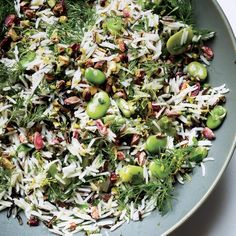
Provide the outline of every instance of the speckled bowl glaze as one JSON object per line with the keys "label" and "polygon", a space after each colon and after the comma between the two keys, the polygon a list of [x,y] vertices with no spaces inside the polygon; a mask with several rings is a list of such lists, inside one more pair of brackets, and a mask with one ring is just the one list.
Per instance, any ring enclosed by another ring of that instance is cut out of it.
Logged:
{"label": "speckled bowl glaze", "polygon": [[[226,18],[218,4],[213,0],[193,0],[194,9],[197,25],[200,28],[210,29],[216,32],[216,38],[209,43],[214,49],[215,59],[211,64],[209,70],[209,80],[212,85],[217,86],[225,83],[231,92],[227,96],[226,108],[228,109],[228,114],[224,123],[220,129],[216,131],[217,138],[213,143],[209,156],[214,157],[216,161],[206,163],[207,172],[205,177],[202,177],[201,168],[196,168],[192,176],[192,180],[184,185],[178,185],[174,193],[175,198],[173,202],[173,210],[161,217],[158,212],[154,212],[148,217],[141,222],[133,222],[124,225],[112,233],[108,232],[110,236],[136,236],[143,235],[152,236],[167,235],[172,232],[194,213],[202,204],[212,191],[218,182],[229,162],[235,146],[236,124],[236,46],[236,41],[233,35],[232,31]],[[40,236],[53,235],[42,225],[32,229],[25,224],[20,227],[15,219],[6,219],[6,211],[0,214],[0,236],[13,236],[17,235],[24,236]]]}

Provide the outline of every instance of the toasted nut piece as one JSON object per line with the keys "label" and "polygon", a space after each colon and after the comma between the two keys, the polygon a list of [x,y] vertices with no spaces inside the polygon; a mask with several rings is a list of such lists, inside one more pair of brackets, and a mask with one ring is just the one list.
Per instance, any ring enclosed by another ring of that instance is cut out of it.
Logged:
{"label": "toasted nut piece", "polygon": [[29,9],[26,9],[24,12],[25,16],[30,19],[31,19],[35,18],[36,14],[33,10]]}
{"label": "toasted nut piece", "polygon": [[17,19],[16,15],[12,14],[11,14],[7,16],[4,23],[6,27],[10,27],[15,23]]}
{"label": "toasted nut piece", "polygon": [[35,132],[33,139],[34,145],[36,150],[40,150],[43,149],[44,145],[42,136],[39,132]]}
{"label": "toasted nut piece", "polygon": [[96,206],[92,206],[91,209],[91,217],[94,219],[98,220],[100,218],[98,208]]}
{"label": "toasted nut piece", "polygon": [[12,28],[11,28],[8,33],[7,36],[11,37],[11,38],[14,42],[18,40],[20,38],[17,34],[15,30]]}
{"label": "toasted nut piece", "polygon": [[119,49],[121,52],[125,52],[127,49],[126,45],[123,40],[124,39],[118,39],[118,43]]}
{"label": "toasted nut piece", "polygon": [[117,154],[117,159],[121,161],[125,159],[125,155],[124,152],[120,151],[118,151]]}
{"label": "toasted nut piece", "polygon": [[89,101],[91,98],[91,92],[89,88],[85,88],[87,89],[84,89],[82,96],[85,101]]}
{"label": "toasted nut piece", "polygon": [[138,134],[134,134],[132,137],[131,144],[131,146],[136,145],[139,143],[140,137]]}
{"label": "toasted nut piece", "polygon": [[0,157],[0,166],[1,166],[7,169],[13,169],[14,167],[14,166],[10,160],[9,160],[5,157]]}
{"label": "toasted nut piece", "polygon": [[215,134],[214,133],[210,128],[206,127],[205,127],[202,132],[203,136],[209,140],[211,140],[215,139]]}
{"label": "toasted nut piece", "polygon": [[213,50],[209,47],[205,46],[201,46],[203,47],[201,48],[203,52],[203,54],[206,58],[208,60],[212,60],[214,56]]}
{"label": "toasted nut piece", "polygon": [[136,156],[136,160],[139,165],[142,166],[146,163],[146,154],[143,150],[143,152],[139,152],[134,156]]}
{"label": "toasted nut piece", "polygon": [[64,100],[65,105],[74,105],[80,102],[80,98],[76,96],[71,96],[73,97],[70,97]]}

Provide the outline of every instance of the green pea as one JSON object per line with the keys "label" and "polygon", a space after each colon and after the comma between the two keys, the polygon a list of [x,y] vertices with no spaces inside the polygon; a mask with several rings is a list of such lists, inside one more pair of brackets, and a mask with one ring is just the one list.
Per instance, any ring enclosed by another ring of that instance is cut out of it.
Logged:
{"label": "green pea", "polygon": [[138,184],[142,183],[144,178],[143,175],[143,168],[139,166],[130,165],[126,165],[128,166],[125,166],[121,169],[119,170],[119,174],[121,182],[136,184]]}
{"label": "green pea", "polygon": [[191,28],[185,28],[176,33],[169,38],[166,45],[167,47],[168,52],[173,55],[178,55],[184,53],[187,49],[188,45],[191,43],[193,36],[193,32]]}
{"label": "green pea", "polygon": [[204,147],[198,147],[194,148],[190,153],[189,156],[189,160],[192,161],[196,162],[197,163],[201,162],[208,154],[208,149]]}
{"label": "green pea", "polygon": [[123,115],[128,118],[132,116],[130,115],[133,115],[135,111],[135,109],[133,105],[129,102],[128,102],[125,100],[121,98],[117,101],[117,104]]}
{"label": "green pea", "polygon": [[109,96],[106,92],[102,91],[98,93],[93,97],[93,98],[88,104],[86,111],[88,116],[93,119],[98,119],[103,117],[106,113],[110,106],[110,100]]}
{"label": "green pea", "polygon": [[215,129],[217,128],[222,124],[227,113],[226,107],[225,109],[224,107],[219,105],[220,106],[215,106],[211,112],[210,113],[207,119],[207,124],[206,122],[207,127],[211,129]]}
{"label": "green pea", "polygon": [[92,67],[88,68],[87,68],[85,72],[85,77],[87,80],[88,81],[93,84],[97,85],[101,85],[102,84],[106,81],[106,77],[104,73],[101,71],[97,69],[91,68]]}
{"label": "green pea", "polygon": [[149,136],[147,140],[145,145],[145,149],[150,153],[153,154],[157,154],[159,153],[161,149],[165,148],[167,144],[167,137],[165,136],[160,136],[152,135],[150,136]]}
{"label": "green pea", "polygon": [[116,36],[120,34],[123,28],[123,22],[121,17],[109,17],[111,18],[107,18],[105,23],[103,25],[110,33],[112,35]]}
{"label": "green pea", "polygon": [[158,159],[157,160],[151,161],[149,165],[149,169],[152,177],[163,179],[167,177],[169,174],[169,168],[165,166],[164,162]]}
{"label": "green pea", "polygon": [[34,51],[30,51],[28,52],[21,57],[20,62],[21,66],[24,68],[26,68],[28,63],[32,62],[35,58],[36,57],[36,53]]}
{"label": "green pea", "polygon": [[189,74],[189,75],[193,77],[201,80],[201,81],[205,80],[208,74],[207,69],[203,64],[195,61],[193,62],[191,62],[187,67],[187,71]]}

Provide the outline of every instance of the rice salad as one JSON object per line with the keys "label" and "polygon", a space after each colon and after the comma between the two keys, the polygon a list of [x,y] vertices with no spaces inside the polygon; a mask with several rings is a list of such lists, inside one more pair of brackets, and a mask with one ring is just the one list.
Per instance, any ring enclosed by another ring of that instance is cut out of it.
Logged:
{"label": "rice salad", "polygon": [[7,217],[14,215],[22,225],[20,212],[24,212],[29,226],[37,226],[42,223],[52,232],[59,235],[72,235],[78,232],[86,232],[86,235],[101,235],[102,228],[112,231],[129,221],[140,221],[156,209],[163,215],[170,209],[175,186],[191,179],[191,173],[194,168],[202,168],[202,175],[206,174],[204,162],[215,160],[207,155],[215,136],[214,131],[222,124],[227,112],[223,105],[228,88],[223,84],[213,88],[208,82],[208,67],[214,56],[213,50],[205,43],[214,36],[214,31],[197,29],[192,19],[191,1],[173,0],[118,0],[79,1],[35,0],[10,0],[0,4],[5,4],[7,9],[0,13],[3,24],[0,43],[0,210],[7,209]]}

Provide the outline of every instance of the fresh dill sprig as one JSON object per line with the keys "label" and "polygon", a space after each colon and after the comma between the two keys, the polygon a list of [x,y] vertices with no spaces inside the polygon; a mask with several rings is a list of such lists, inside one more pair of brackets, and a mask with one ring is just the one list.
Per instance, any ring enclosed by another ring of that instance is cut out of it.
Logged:
{"label": "fresh dill sprig", "polygon": [[4,169],[4,168],[0,166],[0,192],[1,194],[4,190],[8,189],[8,188],[10,185],[11,174],[11,170]]}
{"label": "fresh dill sprig", "polygon": [[207,29],[200,29],[194,28],[194,35],[201,36],[201,39],[204,40],[208,40],[214,37],[215,36],[215,32],[212,31]]}
{"label": "fresh dill sprig", "polygon": [[54,25],[48,30],[49,35],[51,35],[56,30],[59,37],[61,43],[69,44],[79,42],[81,42],[82,39],[84,34],[89,28],[89,27],[93,25],[95,21],[95,11],[93,7],[91,7],[87,1],[80,0],[76,1],[71,0],[67,0],[66,2],[68,13],[68,20],[65,22],[60,24]]}
{"label": "fresh dill sprig", "polygon": [[172,14],[174,14],[178,20],[179,20],[187,24],[192,25],[194,23],[193,16],[193,12],[191,0],[168,0],[169,4],[171,5],[173,9],[172,10]]}
{"label": "fresh dill sprig", "polygon": [[[17,83],[20,82],[19,78],[22,73],[22,71],[20,67],[15,68],[11,69],[7,68],[4,64],[0,63],[0,93],[3,94],[5,93],[4,88],[8,87],[12,87],[13,86]],[[14,90],[10,90],[12,91],[7,91],[8,95],[10,94],[8,93],[14,92]]]}
{"label": "fresh dill sprig", "polygon": [[168,208],[171,207],[172,192],[173,190],[172,182],[171,180],[163,181],[157,180],[151,182],[139,185],[123,185],[118,188],[119,197],[119,201],[121,205],[125,207],[127,202],[134,202],[135,206],[136,205],[141,201],[144,196],[149,197],[147,198],[155,197],[157,208],[158,208],[160,212],[164,213],[168,211],[167,207]]}
{"label": "fresh dill sprig", "polygon": [[20,127],[27,127],[28,124],[32,122],[33,123],[37,123],[43,120],[47,119],[47,117],[43,114],[47,107],[46,105],[39,105],[35,106],[32,104],[25,105],[25,102],[23,98],[20,98],[16,100],[16,105],[15,103],[10,113],[10,121],[15,123]]}
{"label": "fresh dill sprig", "polygon": [[170,15],[176,17],[176,20],[181,21],[187,24],[192,25],[194,22],[193,15],[193,11],[192,7],[191,0],[169,0],[153,2],[145,0],[141,0],[143,1],[139,1],[142,6],[147,9],[151,9],[155,11],[154,12],[162,16],[165,16]]}

